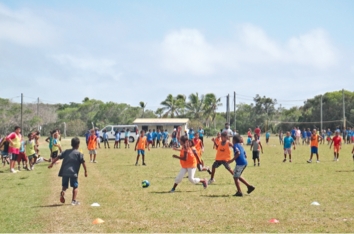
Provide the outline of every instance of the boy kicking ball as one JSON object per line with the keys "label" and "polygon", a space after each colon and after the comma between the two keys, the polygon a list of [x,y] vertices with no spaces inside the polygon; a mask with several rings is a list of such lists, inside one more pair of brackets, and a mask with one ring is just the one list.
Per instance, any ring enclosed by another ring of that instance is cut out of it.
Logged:
{"label": "boy kicking ball", "polygon": [[62,190],[60,194],[60,202],[65,204],[65,192],[68,187],[70,180],[70,185],[73,189],[72,200],[71,205],[78,205],[80,204],[76,199],[78,192],[78,177],[81,164],[83,165],[85,172],[85,177],[87,177],[87,169],[85,164],[84,155],[79,152],[78,149],[80,144],[80,140],[76,137],[71,140],[72,149],[66,150],[56,157],[52,161],[48,168],[52,168],[54,163],[59,159],[63,159],[61,167],[59,173],[59,177],[62,177]]}

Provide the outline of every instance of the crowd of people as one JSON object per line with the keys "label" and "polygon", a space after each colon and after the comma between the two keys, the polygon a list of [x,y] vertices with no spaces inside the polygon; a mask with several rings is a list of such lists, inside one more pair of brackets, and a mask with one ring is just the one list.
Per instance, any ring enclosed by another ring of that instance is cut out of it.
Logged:
{"label": "crowd of people", "polygon": [[[134,149],[137,153],[135,166],[139,166],[140,157],[144,167],[146,164],[145,150],[152,148],[173,148],[173,150],[179,151],[179,155],[173,154],[173,158],[180,159],[181,170],[175,179],[174,184],[170,192],[174,192],[187,173],[190,182],[194,184],[201,183],[205,189],[215,181],[216,169],[222,166],[232,175],[236,189],[234,196],[243,196],[240,184],[243,183],[247,188],[248,195],[256,188],[245,180],[241,175],[248,165],[246,152],[243,146],[249,146],[252,153],[253,166],[260,166],[260,153],[263,153],[263,147],[260,140],[261,134],[261,128],[257,126],[254,130],[248,129],[246,144],[236,130],[232,131],[228,122],[224,127],[212,140],[215,153],[215,161],[210,168],[204,164],[203,158],[204,148],[204,131],[201,127],[195,131],[191,128],[183,133],[181,127],[175,128],[170,135],[167,130],[141,130],[136,140]],[[87,170],[83,154],[79,150],[80,140],[74,137],[71,142],[72,149],[62,151],[60,131],[56,129],[50,132],[50,136],[45,139],[49,147],[50,155],[48,159],[40,156],[39,145],[40,132],[36,131],[29,132],[26,139],[21,135],[21,128],[16,126],[13,132],[3,137],[0,136],[0,147],[3,166],[9,165],[11,173],[18,173],[21,169],[32,171],[36,163],[43,161],[50,162],[49,169],[59,160],[63,160],[59,173],[62,178],[62,190],[60,194],[60,201],[65,203],[65,193],[69,185],[73,188],[72,205],[80,204],[76,199],[78,189],[78,174],[82,164],[87,177]],[[334,161],[338,161],[342,143],[350,144],[354,142],[354,129],[348,128],[343,130],[337,129],[333,132],[329,129],[321,131],[306,129],[302,131],[295,126],[291,131],[287,131],[284,136],[282,131],[278,132],[279,142],[285,152],[283,162],[292,162],[292,151],[299,145],[310,145],[310,155],[308,163],[312,163],[313,156],[316,155],[316,162],[319,163],[319,144],[325,144],[326,140],[329,148],[333,148]],[[96,163],[97,149],[101,148],[101,137],[97,128],[88,131],[86,135],[86,145],[89,152],[91,163]],[[126,149],[130,147],[129,142],[130,132],[128,128],[120,132],[115,132],[114,148],[120,148],[122,139]],[[210,179],[204,178],[194,178],[197,170],[210,173]],[[102,140],[105,148],[110,148],[107,133],[103,131]],[[270,132],[265,133],[266,145],[270,140]],[[229,165],[235,161],[236,165],[233,170]],[[17,161],[17,171],[15,167]],[[354,146],[352,152],[354,153]]]}

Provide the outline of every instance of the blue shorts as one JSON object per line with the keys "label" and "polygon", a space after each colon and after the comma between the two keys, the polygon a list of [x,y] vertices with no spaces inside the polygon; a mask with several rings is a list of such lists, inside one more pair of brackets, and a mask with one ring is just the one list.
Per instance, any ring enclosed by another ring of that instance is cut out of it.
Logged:
{"label": "blue shorts", "polygon": [[77,188],[78,188],[78,178],[76,177],[67,177],[63,176],[62,179],[62,186],[66,188],[68,188],[69,182],[70,179],[70,187]]}
{"label": "blue shorts", "polygon": [[138,154],[145,155],[145,150],[137,150]]}
{"label": "blue shorts", "polygon": [[311,153],[314,154],[318,154],[318,147],[314,146],[311,146]]}

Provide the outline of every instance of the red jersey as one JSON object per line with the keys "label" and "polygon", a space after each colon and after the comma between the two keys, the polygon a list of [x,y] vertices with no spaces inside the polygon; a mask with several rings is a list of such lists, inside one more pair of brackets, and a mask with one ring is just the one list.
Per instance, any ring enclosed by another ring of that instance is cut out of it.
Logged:
{"label": "red jersey", "polygon": [[332,138],[333,142],[333,143],[335,147],[340,145],[342,138],[339,136],[335,136]]}

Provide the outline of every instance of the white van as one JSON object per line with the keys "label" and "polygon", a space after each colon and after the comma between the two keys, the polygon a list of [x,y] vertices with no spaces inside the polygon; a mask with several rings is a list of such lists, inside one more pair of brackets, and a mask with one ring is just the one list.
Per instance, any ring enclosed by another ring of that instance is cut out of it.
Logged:
{"label": "white van", "polygon": [[107,126],[100,130],[99,133],[100,139],[102,143],[103,139],[102,137],[103,135],[103,130],[106,130],[106,132],[108,135],[108,139],[111,140],[115,140],[115,136],[114,135],[116,131],[119,131],[121,134],[120,140],[124,140],[125,135],[124,131],[125,133],[129,128],[130,133],[129,140],[129,142],[135,142],[137,139],[139,135],[138,125],[107,125]]}

